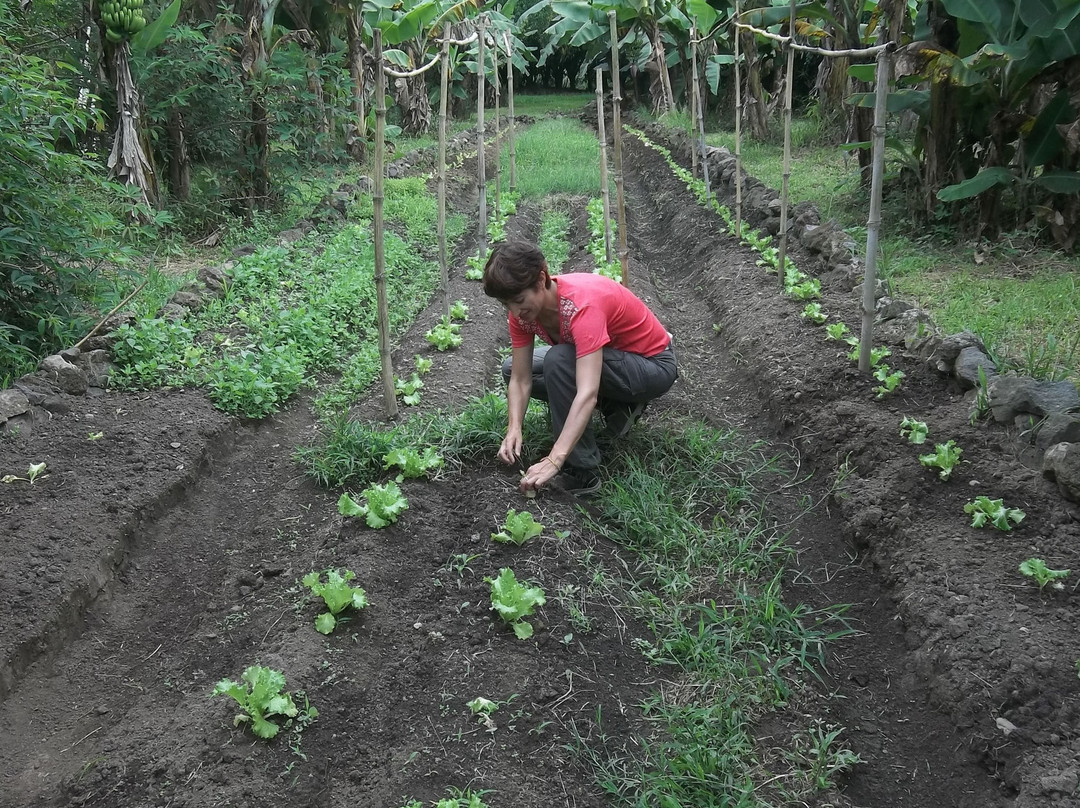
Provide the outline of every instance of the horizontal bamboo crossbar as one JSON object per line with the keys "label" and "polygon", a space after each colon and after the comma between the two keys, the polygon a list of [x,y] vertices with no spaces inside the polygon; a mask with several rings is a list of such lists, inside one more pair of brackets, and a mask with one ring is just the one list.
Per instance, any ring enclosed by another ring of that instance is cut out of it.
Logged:
{"label": "horizontal bamboo crossbar", "polygon": [[828,49],[805,45],[795,42],[792,37],[775,34],[748,24],[735,22],[736,27],[762,36],[789,46],[795,50],[831,57],[866,55],[875,55],[881,51],[892,47],[891,43],[882,44],[859,49]]}

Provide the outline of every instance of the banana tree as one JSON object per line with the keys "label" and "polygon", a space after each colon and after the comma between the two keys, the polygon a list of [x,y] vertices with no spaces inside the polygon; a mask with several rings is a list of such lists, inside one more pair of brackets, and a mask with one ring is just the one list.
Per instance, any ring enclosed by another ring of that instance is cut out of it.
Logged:
{"label": "banana tree", "polygon": [[[481,7],[481,0],[459,0],[453,3],[446,0],[430,0],[413,5],[403,12],[399,0],[374,0],[370,5],[372,10],[365,18],[369,25],[377,26],[382,30],[385,44],[398,46],[395,52],[388,52],[388,58],[396,58],[398,65],[411,70],[426,62],[434,54],[429,52],[429,45],[443,32],[443,26],[464,20]],[[407,134],[422,134],[431,127],[432,113],[426,74],[421,74],[394,80],[393,94],[401,115],[401,128]]]}
{"label": "banana tree", "polygon": [[891,110],[912,109],[918,116],[917,138],[926,211],[930,213],[937,201],[952,202],[978,197],[980,202],[979,230],[1001,226],[1000,198],[1007,188],[1015,194],[1021,223],[1033,215],[1042,217],[1059,243],[1072,247],[1080,214],[1077,194],[1080,190],[1080,95],[1074,89],[1080,81],[1080,4],[1071,0],[935,0],[920,7],[915,41],[903,49],[896,70],[908,85],[892,97]]}
{"label": "banana tree", "polygon": [[138,188],[143,202],[148,207],[156,204],[158,196],[158,182],[150,155],[149,142],[142,121],[142,102],[131,72],[132,49],[143,54],[161,44],[176,19],[179,9],[179,0],[175,0],[149,28],[143,10],[143,0],[105,0],[96,5],[108,75],[114,84],[117,98],[117,116],[113,144],[107,163],[110,173],[122,182]]}

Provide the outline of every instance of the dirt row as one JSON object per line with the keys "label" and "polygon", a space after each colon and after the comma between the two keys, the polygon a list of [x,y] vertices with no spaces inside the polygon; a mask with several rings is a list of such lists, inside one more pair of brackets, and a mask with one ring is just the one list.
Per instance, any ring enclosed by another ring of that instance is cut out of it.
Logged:
{"label": "dirt row", "polygon": [[[613,595],[596,590],[582,556],[618,567],[617,550],[582,529],[573,503],[545,497],[538,519],[566,530],[566,536],[512,551],[485,538],[517,498],[511,474],[491,462],[404,487],[411,507],[400,523],[376,535],[336,515],[336,495],[311,485],[291,455],[318,430],[304,400],[263,423],[236,423],[216,413],[196,391],[133,396],[107,393],[0,445],[5,471],[45,460],[51,474],[33,485],[1,487],[0,641],[3,651],[0,805],[374,805],[398,808],[409,798],[436,800],[452,788],[490,789],[489,804],[608,805],[583,762],[568,750],[581,742],[627,744],[651,731],[634,707],[662,673],[648,667],[631,643],[644,634]],[[827,800],[854,806],[1027,806],[1070,801],[1076,772],[1075,608],[1070,593],[1041,593],[1014,573],[1019,559],[1040,553],[1055,566],[1076,566],[1077,517],[1020,462],[1007,431],[968,425],[965,400],[925,365],[895,357],[908,376],[899,392],[880,402],[832,342],[797,316],[801,306],[779,295],[750,252],[724,236],[719,219],[697,207],[657,154],[629,138],[626,162],[632,284],[675,335],[682,378],[650,411],[644,429],[672,415],[695,417],[769,443],[791,475],[768,502],[798,554],[787,583],[787,599],[821,608],[844,602],[856,634],[832,647],[826,687],[843,697],[791,706],[846,726],[845,739],[864,760]],[[434,360],[422,407],[455,409],[491,387],[506,324],[500,307],[454,272],[453,295],[471,305],[465,347],[449,354],[431,352],[421,336],[437,317],[436,302],[400,342],[399,361],[423,352]],[[283,670],[321,712],[301,736],[285,733],[268,746],[232,724],[233,707],[208,695],[215,682],[257,661]],[[296,580],[308,570],[338,565],[355,570],[373,605],[328,640],[312,630],[315,606],[306,604]],[[551,593],[532,643],[520,643],[488,615],[485,578],[507,564]],[[923,468],[896,428],[906,413],[964,444],[967,464],[946,484]],[[974,532],[961,511],[975,487],[1025,509],[1029,517],[1013,534]],[[826,289],[823,309],[855,325],[858,302],[848,289]],[[504,702],[492,733],[463,704],[479,695]],[[587,268],[583,208],[575,223],[570,270]],[[525,205],[510,233],[535,238],[540,211]],[[381,403],[376,395],[355,407],[360,416],[378,417]],[[473,556],[461,572],[450,562]]]}

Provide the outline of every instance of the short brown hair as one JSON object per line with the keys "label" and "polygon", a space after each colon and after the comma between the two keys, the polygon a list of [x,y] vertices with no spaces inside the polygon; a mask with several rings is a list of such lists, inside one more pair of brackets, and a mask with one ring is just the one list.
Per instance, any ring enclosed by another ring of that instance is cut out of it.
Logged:
{"label": "short brown hair", "polygon": [[521,241],[504,241],[498,243],[493,247],[485,265],[483,275],[483,287],[486,295],[501,300],[507,300],[534,286],[545,275],[547,268],[546,260],[541,250],[532,243]]}

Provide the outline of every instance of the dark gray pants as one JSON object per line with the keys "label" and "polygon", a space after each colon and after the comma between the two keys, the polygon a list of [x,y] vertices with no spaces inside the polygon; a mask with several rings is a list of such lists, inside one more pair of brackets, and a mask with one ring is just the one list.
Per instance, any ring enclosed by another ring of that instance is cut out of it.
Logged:
{"label": "dark gray pants", "polygon": [[[670,388],[678,376],[675,355],[670,346],[655,357],[645,357],[611,348],[603,348],[603,363],[600,382],[598,406],[602,410],[612,405],[646,402],[660,396]],[[576,348],[573,344],[564,343],[552,346],[536,346],[533,351],[531,397],[548,402],[554,438],[558,439],[576,394]],[[577,468],[592,469],[599,465],[601,456],[592,429],[588,426],[565,462]],[[508,384],[510,378],[512,359],[508,358],[502,365],[502,374]]]}

